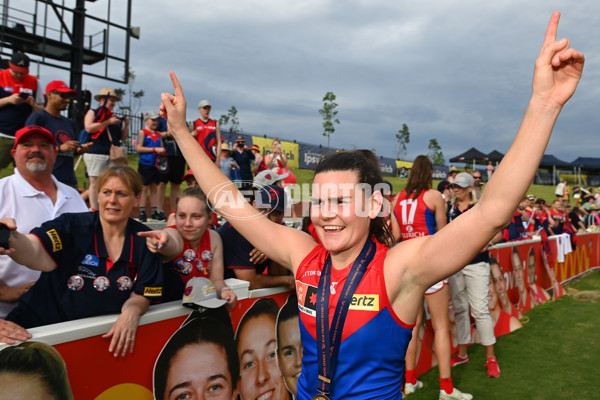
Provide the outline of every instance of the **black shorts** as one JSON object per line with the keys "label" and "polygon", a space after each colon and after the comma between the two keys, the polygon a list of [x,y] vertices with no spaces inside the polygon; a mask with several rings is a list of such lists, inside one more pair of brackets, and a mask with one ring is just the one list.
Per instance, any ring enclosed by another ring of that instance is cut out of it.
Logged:
{"label": "black shorts", "polygon": [[154,166],[138,164],[138,171],[142,179],[143,186],[149,186],[153,184],[157,184],[160,183],[160,175],[158,169]]}
{"label": "black shorts", "polygon": [[184,157],[178,156],[168,156],[168,160],[169,168],[167,174],[160,174],[160,183],[166,183],[170,182],[174,184],[182,184],[182,178],[185,173],[185,166],[186,162]]}

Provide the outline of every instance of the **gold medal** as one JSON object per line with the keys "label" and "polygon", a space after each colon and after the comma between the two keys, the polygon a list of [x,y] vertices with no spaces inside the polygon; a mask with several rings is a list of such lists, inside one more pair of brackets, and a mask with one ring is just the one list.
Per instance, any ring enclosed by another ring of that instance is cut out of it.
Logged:
{"label": "gold medal", "polygon": [[329,398],[324,394],[319,394],[315,395],[312,399],[313,400],[329,400]]}

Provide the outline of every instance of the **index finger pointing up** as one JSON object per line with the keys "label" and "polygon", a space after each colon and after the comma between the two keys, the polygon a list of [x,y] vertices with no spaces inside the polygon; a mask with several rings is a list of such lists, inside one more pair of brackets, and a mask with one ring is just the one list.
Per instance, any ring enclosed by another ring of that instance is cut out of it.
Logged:
{"label": "index finger pointing up", "polygon": [[175,93],[175,96],[178,97],[183,96],[183,91],[181,86],[174,72],[172,71],[170,71],[170,75],[173,85]]}
{"label": "index finger pointing up", "polygon": [[549,44],[555,42],[556,40],[557,31],[560,18],[560,11],[555,11],[552,15],[550,20],[545,34],[544,43],[544,47]]}

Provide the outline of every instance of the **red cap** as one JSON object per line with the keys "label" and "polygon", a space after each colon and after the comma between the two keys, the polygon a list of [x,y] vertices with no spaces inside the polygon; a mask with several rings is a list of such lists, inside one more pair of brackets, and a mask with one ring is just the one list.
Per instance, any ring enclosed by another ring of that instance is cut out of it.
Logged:
{"label": "red cap", "polygon": [[72,96],[76,96],[77,92],[69,88],[69,87],[65,82],[57,80],[55,80],[47,84],[46,89],[44,96],[47,96],[49,93],[54,91],[62,93],[67,93],[71,95]]}
{"label": "red cap", "polygon": [[17,146],[23,139],[32,134],[40,134],[44,136],[54,145],[56,145],[56,141],[52,133],[46,129],[42,127],[34,125],[30,125],[16,131],[15,137],[15,141],[13,147],[14,150]]}
{"label": "red cap", "polygon": [[182,180],[184,180],[184,181],[189,177],[193,177],[195,180],[195,178],[192,171],[190,170],[192,169],[188,169],[188,172],[183,176]]}

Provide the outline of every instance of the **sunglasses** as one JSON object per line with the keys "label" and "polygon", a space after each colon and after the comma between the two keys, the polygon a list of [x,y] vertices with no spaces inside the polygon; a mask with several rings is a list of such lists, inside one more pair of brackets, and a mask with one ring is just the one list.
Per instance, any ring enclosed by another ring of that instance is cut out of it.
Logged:
{"label": "sunglasses", "polygon": [[481,179],[481,176],[473,176],[473,179]]}
{"label": "sunglasses", "polygon": [[63,99],[67,99],[71,98],[71,94],[70,93],[66,93],[55,91],[50,92],[58,95]]}

